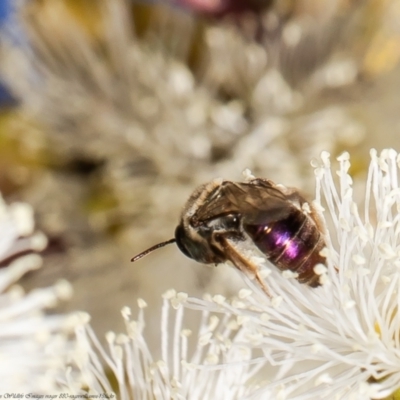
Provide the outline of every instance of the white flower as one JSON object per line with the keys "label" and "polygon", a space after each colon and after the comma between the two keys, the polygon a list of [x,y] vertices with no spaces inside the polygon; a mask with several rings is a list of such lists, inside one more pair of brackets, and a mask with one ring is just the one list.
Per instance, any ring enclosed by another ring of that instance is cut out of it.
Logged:
{"label": "white flower", "polygon": [[31,209],[27,204],[16,203],[7,207],[0,195],[0,263],[1,267],[0,272],[0,376],[1,388],[3,392],[28,394],[33,392],[43,394],[55,394],[60,389],[57,381],[66,367],[67,363],[73,352],[73,347],[68,338],[68,334],[73,327],[73,319],[67,316],[59,315],[46,316],[43,311],[47,308],[54,306],[58,299],[67,298],[71,293],[71,288],[67,282],[61,281],[53,287],[33,291],[25,295],[21,287],[11,286],[23,275],[27,272],[38,268],[41,264],[41,258],[35,254],[20,256],[24,253],[43,249],[46,243],[44,236],[39,234],[31,235],[33,231],[33,214]]}
{"label": "white flower", "polygon": [[[80,382],[71,373],[66,388],[74,393],[85,394],[80,388],[88,388],[89,393],[95,395],[106,394],[112,396],[116,388],[120,399],[187,399],[194,400],[217,399],[243,399],[248,397],[256,388],[251,381],[258,372],[260,363],[250,361],[252,351],[244,344],[244,338],[240,335],[239,324],[227,316],[217,317],[206,310],[198,314],[201,318],[199,330],[195,333],[185,327],[185,308],[181,306],[187,301],[187,294],[171,290],[164,295],[160,332],[161,355],[156,357],[146,343],[143,331],[145,327],[143,309],[147,306],[143,300],[138,300],[139,312],[137,320],[130,319],[131,311],[127,306],[121,311],[126,324],[127,333],[117,335],[113,332],[107,333],[108,351],[104,350],[92,329],[87,323],[89,319],[87,314],[82,315],[84,324],[77,329],[77,340],[81,347],[81,355],[75,360],[83,378]],[[116,381],[116,386],[110,383]],[[222,295],[218,300],[223,301]]]}
{"label": "white flower", "polygon": [[365,201],[360,210],[353,197],[352,180],[348,172],[350,164],[347,152],[338,158],[340,163],[338,188],[332,175],[328,153],[322,153],[322,163],[314,163],[317,183],[317,206],[322,203],[327,206],[323,214],[331,225],[327,234],[327,269],[318,272],[325,274],[325,285],[314,289],[282,276],[274,267],[260,266],[271,274],[264,273],[266,283],[273,294],[271,300],[252,282],[246,278],[254,292],[253,296],[247,293],[231,303],[188,299],[186,306],[220,312],[236,317],[247,331],[249,349],[262,351],[264,355],[263,363],[271,365],[267,383],[260,383],[256,398],[295,399],[383,399],[400,389],[400,295],[398,290],[400,283],[400,191],[398,177],[400,156],[393,150],[384,150],[379,157],[373,149],[366,184]]}

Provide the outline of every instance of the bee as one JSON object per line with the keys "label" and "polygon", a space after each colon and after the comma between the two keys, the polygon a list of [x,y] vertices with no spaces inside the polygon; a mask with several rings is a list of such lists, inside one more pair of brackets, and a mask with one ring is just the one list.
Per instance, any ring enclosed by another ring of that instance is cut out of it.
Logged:
{"label": "bee", "polygon": [[300,194],[296,189],[277,185],[269,180],[256,178],[246,182],[234,182],[218,179],[197,188],[189,198],[182,212],[180,222],[176,229],[174,238],[156,245],[132,258],[133,262],[159,248],[172,243],[176,243],[181,252],[188,257],[205,264],[219,264],[229,261],[241,271],[255,277],[265,292],[270,295],[260,275],[258,267],[244,249],[256,248],[274,265],[281,271],[289,270],[295,273],[299,282],[314,287],[320,286],[319,275],[314,272],[314,267],[318,264],[326,264],[326,259],[320,252],[325,247],[324,226],[317,213]]}

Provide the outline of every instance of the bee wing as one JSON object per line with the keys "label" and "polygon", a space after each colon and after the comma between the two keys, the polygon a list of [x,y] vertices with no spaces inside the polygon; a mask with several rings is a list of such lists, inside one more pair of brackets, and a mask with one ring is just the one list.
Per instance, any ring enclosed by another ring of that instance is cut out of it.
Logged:
{"label": "bee wing", "polygon": [[220,245],[223,247],[224,253],[227,259],[238,269],[245,274],[251,278],[255,278],[261,287],[264,292],[270,297],[272,297],[267,287],[260,274],[259,268],[255,262],[250,257],[246,257],[243,252],[238,247],[238,243],[226,237],[222,237],[219,241]]}
{"label": "bee wing", "polygon": [[282,219],[289,215],[291,208],[291,204],[288,200],[286,195],[278,188],[267,180],[256,179],[248,183],[240,183],[225,181],[216,191],[210,195],[198,209],[196,213],[197,219],[201,221],[208,220],[223,215],[231,213],[241,214],[243,221],[247,224],[256,224],[261,222],[266,223]]}

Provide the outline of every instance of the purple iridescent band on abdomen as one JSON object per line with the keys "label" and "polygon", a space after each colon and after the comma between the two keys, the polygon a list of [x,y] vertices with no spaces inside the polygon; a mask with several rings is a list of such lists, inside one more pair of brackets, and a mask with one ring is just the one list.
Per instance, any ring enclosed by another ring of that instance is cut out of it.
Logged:
{"label": "purple iridescent band on abdomen", "polygon": [[323,248],[323,242],[320,238],[320,234],[313,222],[303,213],[296,212],[290,214],[284,219],[267,224],[253,225],[245,225],[245,229],[259,249],[267,256],[272,263],[282,270],[290,270],[299,273],[299,281],[307,280],[314,276],[313,267],[318,263],[324,263],[325,259],[319,255],[319,251]]}

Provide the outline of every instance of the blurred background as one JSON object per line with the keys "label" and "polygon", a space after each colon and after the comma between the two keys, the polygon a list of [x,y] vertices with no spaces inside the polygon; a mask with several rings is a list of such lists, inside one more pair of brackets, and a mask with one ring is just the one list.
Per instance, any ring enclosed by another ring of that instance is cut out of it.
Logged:
{"label": "blurred background", "polygon": [[371,148],[399,147],[400,121],[400,2],[396,0],[169,0],[161,1],[85,0],[0,0],[0,191],[8,201],[23,200],[34,206],[38,228],[48,236],[49,244],[44,253],[46,267],[27,276],[23,283],[28,288],[48,285],[60,278],[67,278],[74,286],[75,296],[63,309],[88,311],[98,332],[123,329],[119,311],[125,305],[135,308],[137,298],[142,297],[149,303],[149,330],[156,338],[161,294],[171,287],[200,297],[204,292],[234,294],[242,283],[234,269],[224,266],[207,268],[188,259],[173,245],[153,253],[136,264],[129,263],[132,256],[158,242],[172,238],[186,199],[198,185],[217,177],[241,181],[244,168],[250,168],[254,175],[299,188],[311,198],[314,194],[314,179],[310,161],[324,149],[336,156],[346,149],[352,156],[352,173],[356,184],[365,173]]}

